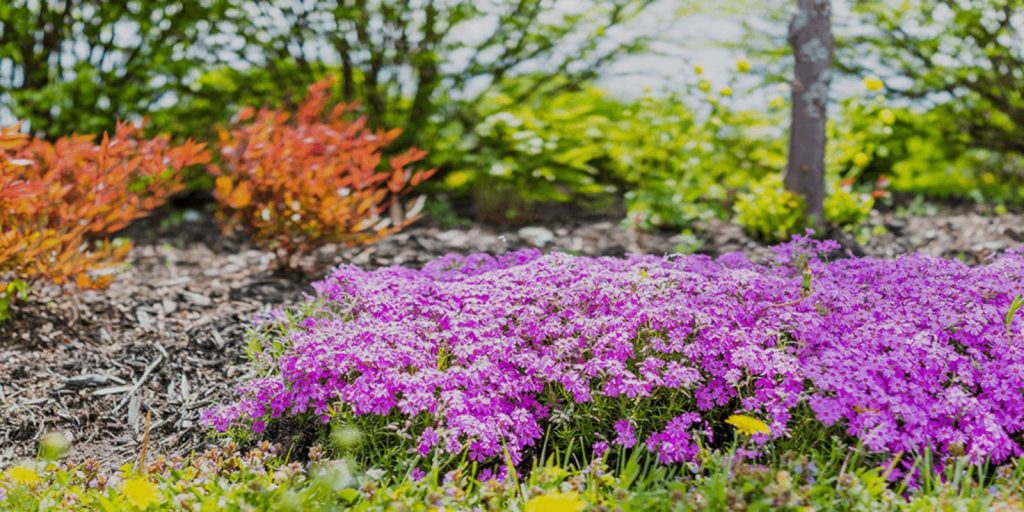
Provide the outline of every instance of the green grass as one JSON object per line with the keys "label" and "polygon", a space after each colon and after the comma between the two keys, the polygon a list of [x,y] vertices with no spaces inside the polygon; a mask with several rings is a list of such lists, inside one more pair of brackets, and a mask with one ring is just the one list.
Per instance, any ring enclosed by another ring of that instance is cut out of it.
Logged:
{"label": "green grass", "polygon": [[519,510],[541,512],[572,510],[911,510],[1020,510],[1024,473],[1020,459],[997,467],[956,458],[939,467],[930,454],[884,458],[834,439],[829,443],[790,443],[808,448],[808,452],[778,451],[772,446],[739,445],[727,451],[703,452],[698,464],[666,466],[658,464],[643,450],[612,450],[601,458],[580,465],[580,450],[540,452],[531,466],[500,480],[484,477],[509,468],[499,462],[486,467],[465,459],[454,461],[425,460],[409,455],[403,464],[380,467],[369,461],[356,461],[345,455],[354,443],[372,443],[372,436],[347,431],[332,437],[329,446],[316,445],[300,458],[266,442],[243,451],[231,442],[188,457],[151,457],[144,472],[130,464],[113,471],[102,471],[94,460],[77,466],[58,461],[65,447],[41,446],[39,458],[4,470],[0,479],[0,510],[297,510]]}

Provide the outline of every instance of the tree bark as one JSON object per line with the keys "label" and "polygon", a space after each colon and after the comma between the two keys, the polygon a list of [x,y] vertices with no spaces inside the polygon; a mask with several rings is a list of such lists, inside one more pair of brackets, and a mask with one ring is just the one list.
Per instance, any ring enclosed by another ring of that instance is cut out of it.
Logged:
{"label": "tree bark", "polygon": [[821,227],[824,223],[823,201],[825,193],[824,171],[825,161],[827,105],[834,48],[834,42],[830,21],[831,9],[830,0],[798,0],[797,13],[790,22],[788,38],[795,57],[795,70],[792,86],[792,117],[788,161],[784,181],[786,188],[803,196],[806,203],[806,212],[815,227]]}

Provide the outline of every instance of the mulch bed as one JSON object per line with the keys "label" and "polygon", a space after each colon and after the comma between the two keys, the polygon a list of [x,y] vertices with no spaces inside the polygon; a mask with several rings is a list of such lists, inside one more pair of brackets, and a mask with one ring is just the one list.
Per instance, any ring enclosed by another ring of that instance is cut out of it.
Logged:
{"label": "mulch bed", "polygon": [[[142,440],[147,413],[151,413],[151,452],[186,453],[207,443],[207,431],[198,421],[202,409],[228,398],[234,385],[247,371],[244,359],[245,329],[250,319],[259,312],[301,300],[315,276],[286,275],[275,270],[273,257],[237,236],[223,236],[211,216],[193,211],[143,221],[128,234],[136,242],[130,265],[107,290],[64,294],[52,287],[42,289],[33,302],[16,304],[13,319],[0,325],[0,467],[34,454],[36,440],[46,432],[63,431],[73,437],[71,460],[94,457],[110,468],[135,459]],[[369,268],[396,264],[417,266],[447,252],[502,252],[537,244],[585,255],[620,255],[627,252],[671,253],[683,240],[672,233],[639,233],[624,229],[615,221],[589,221],[505,229],[475,224],[451,229],[429,224],[414,227],[373,246],[353,249],[329,247],[320,252],[314,265],[323,274],[335,263],[346,262]],[[886,257],[916,251],[978,263],[997,251],[1024,244],[1024,215],[989,216],[966,206],[933,215],[901,217],[891,213],[874,213],[871,223],[886,227],[887,233],[875,236],[863,249],[868,255]],[[702,224],[701,250],[713,254],[739,250],[762,255],[768,250],[726,222]]]}

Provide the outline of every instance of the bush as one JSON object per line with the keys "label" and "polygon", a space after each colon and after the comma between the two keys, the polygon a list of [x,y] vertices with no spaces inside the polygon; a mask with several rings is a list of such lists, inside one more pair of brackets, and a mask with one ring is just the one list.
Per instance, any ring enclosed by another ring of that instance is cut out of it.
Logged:
{"label": "bush", "polygon": [[646,228],[681,229],[690,226],[694,221],[715,217],[729,218],[736,197],[770,174],[779,172],[785,165],[786,143],[781,110],[776,105],[766,110],[740,107],[738,98],[740,77],[733,77],[723,84],[713,84],[698,67],[694,74],[684,78],[675,94],[664,97],[646,96],[629,107],[627,122],[621,124],[611,133],[611,155],[615,164],[615,175],[628,184],[626,198],[630,222]]}
{"label": "bush", "polygon": [[856,193],[849,183],[834,183],[825,199],[824,206],[825,220],[830,224],[843,227],[855,227],[865,222],[869,216],[874,206],[874,199],[873,195]]}
{"label": "bush", "polygon": [[617,191],[610,179],[607,158],[607,135],[621,119],[623,104],[609,97],[600,89],[589,87],[520,103],[515,98],[515,81],[508,90],[489,94],[475,107],[481,120],[469,134],[458,129],[435,141],[430,153],[449,170],[443,183],[448,192],[471,199],[478,220],[527,222],[540,205],[562,202],[591,205]]}
{"label": "bush", "polygon": [[[755,184],[749,191],[740,194],[735,204],[735,214],[734,221],[741,226],[753,237],[767,242],[782,242],[805,230],[807,226],[804,210],[805,206],[802,197],[785,189],[780,175],[774,174],[766,177]],[[848,180],[845,184],[831,182],[824,204],[825,221],[830,225],[846,229],[854,228],[864,223],[875,205],[873,195],[854,192]]]}
{"label": "bush", "polygon": [[[546,202],[569,202],[588,207],[624,193],[630,221],[645,228],[685,228],[698,219],[728,215],[736,192],[785,165],[785,148],[778,108],[766,113],[735,107],[730,83],[716,89],[699,74],[683,84],[679,93],[662,97],[649,94],[637,100],[620,100],[593,86],[570,88],[557,94],[532,98],[528,103],[515,102],[516,83],[510,83],[507,90],[485,96],[475,109],[482,120],[473,132],[452,131],[430,151],[443,166],[452,170],[443,182],[451,192],[475,197],[477,206],[488,206],[503,214],[527,212]],[[513,208],[494,207],[496,190],[508,199],[497,203],[510,203]]]}
{"label": "bush", "polygon": [[854,437],[869,451],[885,454],[937,452],[999,462],[1020,451],[1019,436],[1024,427],[1024,356],[1011,348],[1024,334],[1024,319],[1010,314],[1024,276],[1024,252],[1014,252],[981,267],[918,255],[893,260],[849,259],[826,263],[813,255],[838,246],[800,239],[776,249],[774,262],[756,265],[736,253],[714,260],[705,256],[604,258],[594,259],[526,251],[500,256],[448,256],[417,270],[395,268],[367,271],[346,264],[315,286],[319,297],[303,311],[270,319],[265,327],[280,334],[253,339],[258,378],[241,385],[239,401],[208,410],[203,419],[220,430],[236,427],[262,431],[270,420],[295,415],[360,425],[377,443],[367,459],[381,462],[397,456],[449,460],[465,455],[483,464],[528,460],[542,445],[549,451],[591,446],[598,454],[607,447],[643,448],[664,463],[696,461],[702,447],[721,446],[733,437],[720,427],[728,420],[761,444],[773,439],[819,439],[830,433]]}
{"label": "bush", "polygon": [[772,174],[761,180],[747,192],[740,195],[735,205],[735,222],[742,226],[752,237],[771,242],[784,241],[805,229],[806,225],[804,200],[801,196],[785,189],[780,175]]}
{"label": "bush", "polygon": [[402,204],[399,197],[433,174],[434,170],[413,170],[409,165],[423,159],[427,153],[414,148],[386,158],[383,151],[399,134],[399,130],[368,130],[365,117],[349,122],[344,117],[353,106],[340,103],[325,113],[332,81],[328,79],[311,86],[308,95],[295,115],[267,109],[256,112],[250,108],[243,110],[231,131],[222,131],[220,137],[221,164],[210,167],[216,178],[215,196],[228,227],[241,226],[248,230],[256,241],[274,251],[285,265],[291,265],[294,256],[309,252],[325,243],[365,244],[399,230],[415,220],[423,205],[423,197]]}
{"label": "bush", "polygon": [[[456,130],[437,140],[431,154],[449,170],[444,182],[448,192],[474,197],[478,216],[491,221],[499,215],[529,218],[529,212],[545,202],[568,202],[587,207],[624,193],[629,223],[648,229],[684,229],[695,221],[715,217],[727,218],[737,211],[736,201],[742,195],[749,204],[756,194],[777,181],[786,166],[786,100],[779,96],[770,99],[767,109],[744,107],[738,91],[750,64],[741,60],[737,65],[740,74],[714,85],[699,67],[678,84],[678,92],[663,96],[648,94],[636,100],[617,99],[597,87],[585,86],[521,103],[514,101],[515,83],[508,84],[508,90],[488,95],[475,107],[481,120],[471,134]],[[861,182],[862,175],[879,178],[881,165],[891,167],[888,149],[898,109],[888,108],[880,95],[845,100],[841,115],[829,124],[828,177],[831,191],[839,196],[830,202],[844,213],[829,218],[844,226],[860,222],[871,204],[860,192],[874,191],[874,181]],[[781,191],[771,191],[772,197],[756,199],[760,206],[778,205],[776,215],[784,225],[773,227],[755,211],[744,223],[757,222],[767,227],[754,229],[762,238],[780,240],[803,229],[803,223]],[[852,185],[844,189],[833,184],[841,181]]]}
{"label": "bush", "polygon": [[102,288],[112,280],[114,268],[121,262],[130,248],[130,243],[110,239],[111,235],[163,203],[182,186],[179,172],[187,166],[206,163],[209,157],[202,144],[187,142],[179,146],[172,145],[167,135],[145,140],[137,137],[138,126],[121,123],[112,137],[105,134],[98,145],[90,135],[62,138],[53,143],[30,139],[13,128],[0,130],[0,279],[0,317],[5,316],[10,302],[16,294],[23,294],[34,280],[45,279],[59,285],[72,282],[80,288]]}

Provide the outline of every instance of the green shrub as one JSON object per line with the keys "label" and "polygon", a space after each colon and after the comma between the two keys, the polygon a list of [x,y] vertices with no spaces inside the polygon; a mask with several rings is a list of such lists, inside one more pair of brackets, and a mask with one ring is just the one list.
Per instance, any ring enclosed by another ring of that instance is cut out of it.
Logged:
{"label": "green shrub", "polygon": [[631,222],[646,228],[684,228],[699,219],[727,216],[736,193],[746,189],[750,183],[785,166],[782,111],[777,104],[768,112],[735,106],[731,81],[716,87],[697,73],[675,93],[661,97],[648,94],[636,100],[621,100],[596,87],[569,88],[558,94],[534,97],[528,104],[514,101],[520,86],[511,81],[505,91],[485,96],[475,115],[483,119],[470,134],[452,127],[429,148],[441,167],[451,169],[444,182],[447,192],[476,199],[476,205],[486,205],[500,213],[517,215],[548,202],[572,202],[586,206],[601,205],[624,192]]}
{"label": "green shrub", "polygon": [[830,150],[829,154],[830,174],[855,181],[860,187],[870,187],[880,179],[886,179],[892,191],[941,198],[966,198],[981,202],[988,201],[1018,203],[1024,201],[1024,159],[1020,155],[970,147],[970,137],[966,134],[953,135],[947,132],[951,121],[947,110],[916,105],[894,105],[883,96],[869,93],[865,96],[853,96],[842,101],[837,119],[829,124]]}
{"label": "green shrub", "polygon": [[874,206],[874,198],[868,194],[860,194],[853,191],[852,187],[833,184],[832,189],[825,199],[824,204],[825,219],[830,224],[842,227],[854,227],[866,221]]}
{"label": "green shrub", "polygon": [[[781,176],[773,173],[758,182],[747,192],[740,194],[735,205],[735,222],[744,228],[751,236],[767,242],[778,242],[787,240],[793,235],[801,233],[807,228],[802,198],[784,188]],[[850,187],[833,182],[824,203],[826,221],[829,225],[852,229],[866,221],[874,205],[874,199],[868,194],[855,193]]]}
{"label": "green shrub", "polygon": [[476,115],[482,119],[470,133],[452,127],[444,138],[436,140],[430,148],[442,166],[450,170],[444,181],[445,189],[453,195],[473,198],[477,216],[486,220],[526,220],[540,204],[574,201],[586,205],[607,197],[617,189],[609,183],[607,167],[601,164],[606,158],[605,138],[622,106],[599,89],[590,87],[524,103],[515,99],[516,82],[511,82],[507,90],[487,95],[477,107]]}
{"label": "green shrub", "polygon": [[741,108],[736,103],[733,80],[723,85],[714,85],[698,71],[682,83],[677,93],[661,98],[647,96],[626,107],[627,118],[615,126],[609,136],[609,151],[615,175],[628,185],[626,199],[631,223],[646,228],[679,229],[687,227],[696,220],[714,217],[728,217],[736,195],[768,175],[777,172],[785,165],[785,143],[781,109],[773,107],[766,111],[756,108]]}
{"label": "green shrub", "polygon": [[[735,96],[750,63],[739,61],[736,76],[714,85],[699,67],[681,81],[673,94],[659,96],[649,93],[636,100],[621,100],[596,87],[583,87],[518,103],[512,99],[519,88],[511,81],[507,91],[489,95],[476,107],[481,121],[472,134],[453,129],[430,150],[450,171],[444,181],[447,192],[475,199],[478,217],[490,220],[526,217],[542,202],[572,202],[586,206],[623,194],[629,223],[645,229],[685,229],[695,221],[712,217],[729,218],[737,209],[749,212],[752,199],[748,193],[745,206],[733,208],[738,196],[763,187],[768,176],[782,174],[786,164],[788,111],[784,97],[774,96],[766,108]],[[842,225],[858,224],[867,215],[872,203],[859,192],[871,188],[898,155],[890,150],[895,122],[905,114],[887,105],[882,96],[870,93],[845,100],[840,115],[830,123],[827,156],[828,183],[852,183],[858,192],[834,186],[829,221]],[[748,213],[742,222],[762,237],[774,240],[803,226],[780,192],[757,200],[762,206],[771,205],[784,225],[769,226],[771,220]]]}
{"label": "green shrub", "polygon": [[772,174],[759,181],[747,192],[740,195],[735,203],[735,221],[754,237],[769,242],[777,242],[786,240],[794,234],[801,232],[806,226],[803,201],[801,197],[785,189],[780,175]]}

